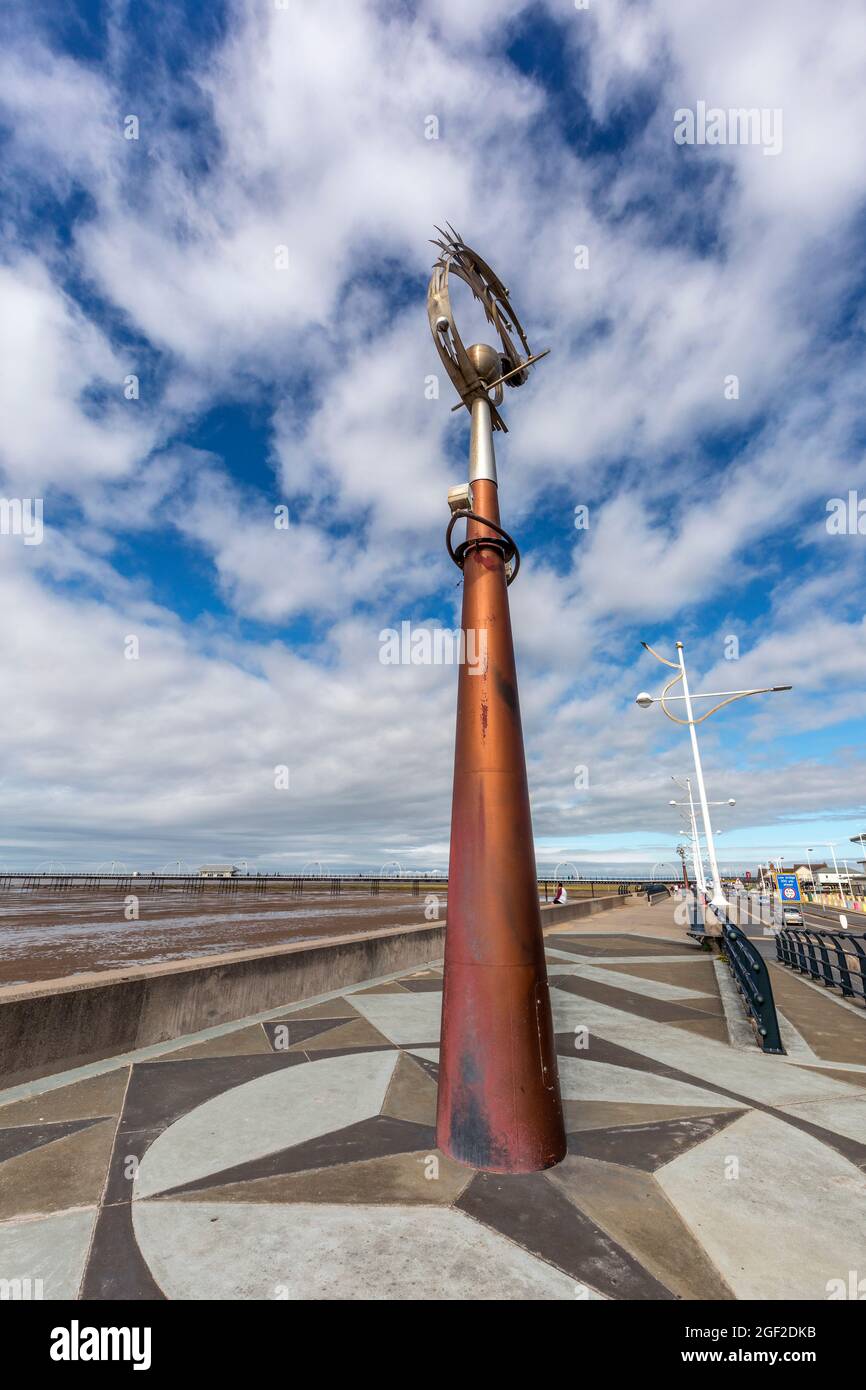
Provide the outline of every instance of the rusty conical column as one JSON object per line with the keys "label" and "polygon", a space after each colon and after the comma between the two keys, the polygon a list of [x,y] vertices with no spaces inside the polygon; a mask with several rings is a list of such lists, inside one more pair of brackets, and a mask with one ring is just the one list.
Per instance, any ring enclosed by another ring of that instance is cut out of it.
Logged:
{"label": "rusty conical column", "polygon": [[[462,621],[467,653],[473,653],[476,665],[464,660],[459,673],[437,1130],[438,1147],[462,1163],[495,1172],[532,1172],[557,1164],[566,1151],[541,924],[531,820],[503,550],[472,546],[465,552]],[[488,401],[476,398],[472,404],[471,511],[501,526]],[[497,534],[477,521],[467,521],[467,541]]]}

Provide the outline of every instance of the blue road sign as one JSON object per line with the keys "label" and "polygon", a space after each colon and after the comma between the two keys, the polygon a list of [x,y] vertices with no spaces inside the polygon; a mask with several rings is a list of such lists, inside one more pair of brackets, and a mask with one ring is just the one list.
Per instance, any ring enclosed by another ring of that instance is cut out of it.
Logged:
{"label": "blue road sign", "polygon": [[782,902],[788,903],[801,902],[801,897],[799,881],[796,874],[789,874],[777,873],[775,877],[779,896]]}

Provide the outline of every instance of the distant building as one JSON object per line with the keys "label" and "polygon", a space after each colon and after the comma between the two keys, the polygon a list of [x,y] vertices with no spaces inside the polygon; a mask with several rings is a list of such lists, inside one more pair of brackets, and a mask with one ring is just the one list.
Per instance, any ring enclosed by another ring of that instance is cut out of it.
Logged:
{"label": "distant building", "polygon": [[239,869],[235,866],[231,864],[207,864],[200,867],[198,872],[200,877],[205,878],[232,878],[238,875]]}

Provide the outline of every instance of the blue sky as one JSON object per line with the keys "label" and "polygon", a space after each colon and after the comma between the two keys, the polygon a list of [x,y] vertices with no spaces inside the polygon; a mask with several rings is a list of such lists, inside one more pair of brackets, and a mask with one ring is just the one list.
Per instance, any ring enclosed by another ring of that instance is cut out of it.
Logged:
{"label": "blue sky", "polygon": [[[827,502],[866,490],[863,419],[865,98],[860,4],[841,0],[830,13],[803,0],[727,4],[574,0],[303,4],[266,0],[204,5],[44,0],[5,11],[0,108],[2,495],[44,499],[43,543],[0,535],[5,729],[0,861],[8,866],[244,858],[258,867],[420,865],[447,861],[455,671],[381,664],[383,629],[458,622],[459,577],[444,554],[445,491],[464,476],[468,426],[443,375],[438,399],[426,387],[438,366],[423,307],[435,224],[449,220],[503,275],[534,347],[553,351],[505,405],[509,434],[497,436],[503,515],[519,542],[524,565],[511,593],[539,861],[613,865],[670,859],[678,840],[669,777],[690,772],[685,732],[633,704],[638,689],[659,690],[662,671],[639,646],[685,643],[694,689],[794,684],[794,692],[732,706],[701,728],[710,796],[738,801],[721,819],[736,864],[848,837],[864,827],[864,534],[829,534]],[[782,148],[767,155],[759,143],[676,144],[675,111],[706,105],[781,112]],[[575,506],[589,507],[589,528],[574,529]]]}

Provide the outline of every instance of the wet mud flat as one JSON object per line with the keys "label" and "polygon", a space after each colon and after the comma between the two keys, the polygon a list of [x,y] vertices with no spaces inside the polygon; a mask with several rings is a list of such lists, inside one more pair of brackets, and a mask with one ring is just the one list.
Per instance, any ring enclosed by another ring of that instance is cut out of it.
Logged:
{"label": "wet mud flat", "polygon": [[[433,903],[423,888],[420,896],[392,889],[375,896],[362,889],[332,897],[328,891],[308,888],[298,897],[282,889],[264,893],[242,888],[229,894],[213,889],[188,895],[174,888],[156,892],[144,887],[139,891],[94,890],[58,892],[14,889],[0,891],[0,986],[49,980],[82,973],[320,939],[379,929],[422,925],[436,909],[443,919],[446,899],[443,889],[432,890]],[[134,910],[139,916],[126,918]]]}

